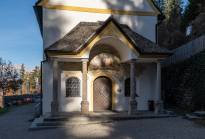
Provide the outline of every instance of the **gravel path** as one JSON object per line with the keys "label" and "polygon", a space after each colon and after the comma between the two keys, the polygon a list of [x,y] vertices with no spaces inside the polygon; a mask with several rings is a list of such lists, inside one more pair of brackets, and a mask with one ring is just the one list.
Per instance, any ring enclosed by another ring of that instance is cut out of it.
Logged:
{"label": "gravel path", "polygon": [[1,116],[0,117],[0,139],[60,139],[79,138],[83,138],[87,139],[92,138],[105,138],[128,139],[186,139],[205,139],[205,128],[197,127],[192,121],[188,121],[180,117],[165,118],[153,119],[127,120],[129,121],[117,121],[112,123],[100,124],[87,125],[71,126],[65,128],[49,129],[40,130],[34,131],[27,131],[31,123],[28,122],[29,119],[33,118],[34,113],[34,109],[35,103],[34,103],[20,107],[16,107],[9,112]]}

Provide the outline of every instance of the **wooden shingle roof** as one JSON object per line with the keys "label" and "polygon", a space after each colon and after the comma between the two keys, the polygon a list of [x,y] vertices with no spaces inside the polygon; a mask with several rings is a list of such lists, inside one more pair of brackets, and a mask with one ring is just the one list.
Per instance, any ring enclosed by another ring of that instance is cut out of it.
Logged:
{"label": "wooden shingle roof", "polygon": [[172,53],[171,51],[156,44],[150,40],[146,38],[131,30],[127,25],[123,24],[119,24],[119,22],[111,15],[104,23],[100,22],[81,22],[69,32],[62,38],[44,50],[47,52],[53,52],[74,53],[80,53],[97,35],[111,22],[113,22],[127,39],[128,39],[135,49],[141,54],[146,54],[171,55]]}

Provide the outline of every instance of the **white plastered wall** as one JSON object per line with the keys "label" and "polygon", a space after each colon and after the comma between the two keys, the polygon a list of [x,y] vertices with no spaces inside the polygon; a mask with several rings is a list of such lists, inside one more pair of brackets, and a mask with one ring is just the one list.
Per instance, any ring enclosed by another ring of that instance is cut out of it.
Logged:
{"label": "white plastered wall", "polygon": [[153,10],[147,2],[146,0],[50,0],[48,4],[59,5],[69,6],[80,7],[93,8],[104,9],[108,9],[112,4],[113,9],[116,10],[134,11],[153,12]]}
{"label": "white plastered wall", "polygon": [[[146,69],[143,74],[142,74],[138,77],[136,77],[136,93],[140,96],[135,98],[138,103],[137,108],[139,110],[148,110],[148,100],[153,99],[151,100],[155,100],[156,98],[156,64],[152,63],[148,63],[150,64],[141,64],[146,67]],[[123,91],[119,93],[117,93],[116,98],[117,98],[116,105],[116,109],[119,110],[128,110],[128,103],[130,99],[130,97],[125,97],[124,90],[124,81],[120,86],[122,87],[120,89]],[[126,76],[125,79],[127,78]]]}
{"label": "white plastered wall", "polygon": [[81,104],[80,104],[82,100],[82,79],[81,77],[77,77],[80,81],[80,97],[66,97],[66,80],[71,77],[66,77],[66,75],[65,74],[61,72],[61,77],[60,81],[61,81],[59,97],[59,112],[63,112],[76,111],[80,111],[81,109]]}

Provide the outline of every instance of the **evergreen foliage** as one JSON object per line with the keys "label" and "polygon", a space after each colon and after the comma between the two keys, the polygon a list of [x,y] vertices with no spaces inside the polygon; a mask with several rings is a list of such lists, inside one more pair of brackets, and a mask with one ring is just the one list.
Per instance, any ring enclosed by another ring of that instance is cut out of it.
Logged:
{"label": "evergreen foliage", "polygon": [[158,26],[158,44],[167,48],[171,50],[175,48],[177,46],[179,46],[183,44],[183,41],[185,37],[186,36],[182,34],[180,30],[181,30],[182,14],[182,0],[155,0],[156,5],[160,8],[162,12],[165,16],[165,20],[163,21],[161,25]]}
{"label": "evergreen foliage", "polygon": [[205,4],[205,0],[188,0],[188,4],[185,9],[184,16],[183,14],[183,19],[182,30],[185,30],[189,23],[195,19],[200,13],[200,5],[204,5]]}
{"label": "evergreen foliage", "polygon": [[21,79],[24,79],[25,75],[25,67],[23,63],[22,63],[20,71],[20,75]]}
{"label": "evergreen foliage", "polygon": [[38,77],[38,84],[41,79],[41,73],[40,68],[36,66],[34,70],[31,72],[29,76],[30,80],[30,87],[31,89],[35,89],[36,87],[36,80]]}

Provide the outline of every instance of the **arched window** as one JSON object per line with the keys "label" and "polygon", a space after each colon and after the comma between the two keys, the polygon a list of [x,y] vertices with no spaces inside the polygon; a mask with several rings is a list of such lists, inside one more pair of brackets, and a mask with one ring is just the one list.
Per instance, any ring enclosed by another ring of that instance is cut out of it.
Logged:
{"label": "arched window", "polygon": [[130,97],[130,78],[127,78],[125,81],[125,97]]}
{"label": "arched window", "polygon": [[67,79],[66,84],[66,97],[80,97],[80,80],[79,79],[75,77],[70,77],[72,78]]}

